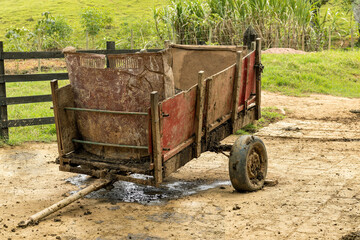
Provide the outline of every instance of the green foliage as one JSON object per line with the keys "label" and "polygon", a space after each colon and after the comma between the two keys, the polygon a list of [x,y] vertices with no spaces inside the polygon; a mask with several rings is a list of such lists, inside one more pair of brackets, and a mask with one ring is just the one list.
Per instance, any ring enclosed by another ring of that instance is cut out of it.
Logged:
{"label": "green foliage", "polygon": [[52,16],[50,12],[42,13],[43,18],[38,21],[33,33],[34,33],[34,40],[36,47],[37,45],[37,50],[42,50],[57,49],[65,47],[69,43],[69,39],[72,32],[72,28],[68,24],[64,18],[60,16],[56,17]]}
{"label": "green foliage", "polygon": [[273,123],[281,120],[285,118],[285,117],[282,113],[281,114],[279,109],[275,107],[268,107],[262,109],[262,117],[257,121],[253,124],[249,124],[240,129],[236,131],[235,135],[247,135],[252,134],[258,131],[262,128],[267,126],[271,123]]}
{"label": "green foliage", "polygon": [[42,13],[43,18],[39,20],[33,30],[31,31],[25,28],[18,28],[14,27],[7,30],[5,36],[8,40],[6,47],[7,47],[7,50],[19,51],[23,51],[38,50],[36,51],[55,49],[63,48],[65,46],[69,44],[69,41],[72,31],[71,27],[69,26],[64,18],[60,16],[56,17],[52,16],[50,12]]}
{"label": "green foliage", "polygon": [[242,42],[242,37],[244,32],[249,25],[253,25],[264,41],[265,47],[278,46],[294,47],[300,45],[302,34],[310,34],[311,29],[310,25],[312,5],[306,0],[287,0],[279,1],[271,0],[267,1],[263,0],[246,0],[242,1],[236,0],[199,0],[195,1],[185,0],[172,0],[168,6],[158,8],[154,10],[154,18],[159,38],[163,39],[167,38],[183,44],[197,44],[202,41],[207,43],[224,44],[237,44]]}
{"label": "green foliage", "polygon": [[149,20],[150,21],[139,22],[123,23],[119,29],[116,35],[116,47],[120,49],[129,49],[133,48],[138,49],[159,48],[163,48],[163,42],[159,40],[156,36],[156,31],[153,27],[153,23]]}
{"label": "green foliage", "polygon": [[108,26],[109,27],[112,21],[112,18],[105,13],[95,8],[91,8],[84,11],[81,15],[81,23],[84,29],[84,31],[93,37],[99,34],[100,31],[104,28]]}
{"label": "green foliage", "polygon": [[262,88],[269,91],[280,92],[284,94],[298,96],[307,95],[311,93],[329,94],[338,96],[351,97],[360,97],[360,77],[359,73],[360,63],[360,51],[354,51],[349,52],[343,51],[325,51],[316,53],[302,54],[266,54],[262,55],[262,61],[265,67],[262,79]]}
{"label": "green foliage", "polygon": [[107,28],[111,28],[112,19],[108,14],[101,11],[95,8],[91,8],[84,11],[81,15],[81,23],[86,35],[86,46],[87,50],[89,48],[88,39],[88,34],[91,37],[93,45],[94,46],[95,37],[104,29]]}
{"label": "green foliage", "polygon": [[9,51],[29,51],[31,48],[31,43],[29,40],[32,38],[33,34],[32,32],[25,28],[24,27],[20,28],[12,27],[14,28],[7,29],[5,36],[8,40],[6,46]]}

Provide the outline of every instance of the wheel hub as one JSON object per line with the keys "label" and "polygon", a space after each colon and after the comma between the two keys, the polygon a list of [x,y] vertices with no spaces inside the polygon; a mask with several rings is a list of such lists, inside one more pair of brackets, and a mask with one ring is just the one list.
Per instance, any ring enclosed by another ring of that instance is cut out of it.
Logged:
{"label": "wheel hub", "polygon": [[248,163],[248,168],[247,166],[248,172],[248,174],[251,179],[256,178],[258,178],[258,176],[261,172],[261,158],[259,154],[254,150],[253,150],[249,156]]}

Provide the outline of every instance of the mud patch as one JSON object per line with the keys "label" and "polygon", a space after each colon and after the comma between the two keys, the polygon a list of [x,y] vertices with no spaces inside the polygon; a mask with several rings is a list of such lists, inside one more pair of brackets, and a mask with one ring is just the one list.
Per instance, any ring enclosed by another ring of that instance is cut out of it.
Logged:
{"label": "mud patch", "polygon": [[[152,186],[139,185],[134,183],[121,181],[114,183],[114,188],[110,191],[105,189],[101,189],[86,196],[88,198],[102,199],[114,203],[121,202],[138,203],[146,205],[155,205],[162,204],[169,200],[176,199],[191,195],[214,188],[225,185],[231,185],[230,181],[217,181],[211,182],[199,180],[194,181],[180,181],[162,184],[161,187],[157,188]],[[76,186],[80,189],[85,187],[90,184],[96,179],[81,174],[66,180],[66,181]]]}
{"label": "mud patch", "polygon": [[346,235],[341,238],[340,240],[360,240],[360,231],[356,232],[353,232]]}

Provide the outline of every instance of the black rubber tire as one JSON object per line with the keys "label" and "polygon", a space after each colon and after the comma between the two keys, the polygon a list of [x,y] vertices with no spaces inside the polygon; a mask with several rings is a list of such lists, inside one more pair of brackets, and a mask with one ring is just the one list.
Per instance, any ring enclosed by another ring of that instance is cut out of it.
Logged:
{"label": "black rubber tire", "polygon": [[236,190],[240,192],[247,191],[255,191],[263,188],[265,179],[267,174],[268,160],[266,149],[264,144],[262,140],[256,136],[244,135],[237,139],[233,145],[230,153],[229,162],[229,174],[231,182],[233,186]]}

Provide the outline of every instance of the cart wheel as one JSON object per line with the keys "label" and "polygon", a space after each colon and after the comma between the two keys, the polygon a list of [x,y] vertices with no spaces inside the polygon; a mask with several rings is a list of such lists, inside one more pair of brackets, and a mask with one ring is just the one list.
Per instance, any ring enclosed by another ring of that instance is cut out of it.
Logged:
{"label": "cart wheel", "polygon": [[230,153],[229,162],[229,173],[231,182],[234,188],[238,191],[255,191],[260,189],[263,187],[267,172],[268,159],[266,149],[264,144],[262,140],[255,136],[245,135],[238,138],[233,145]]}

